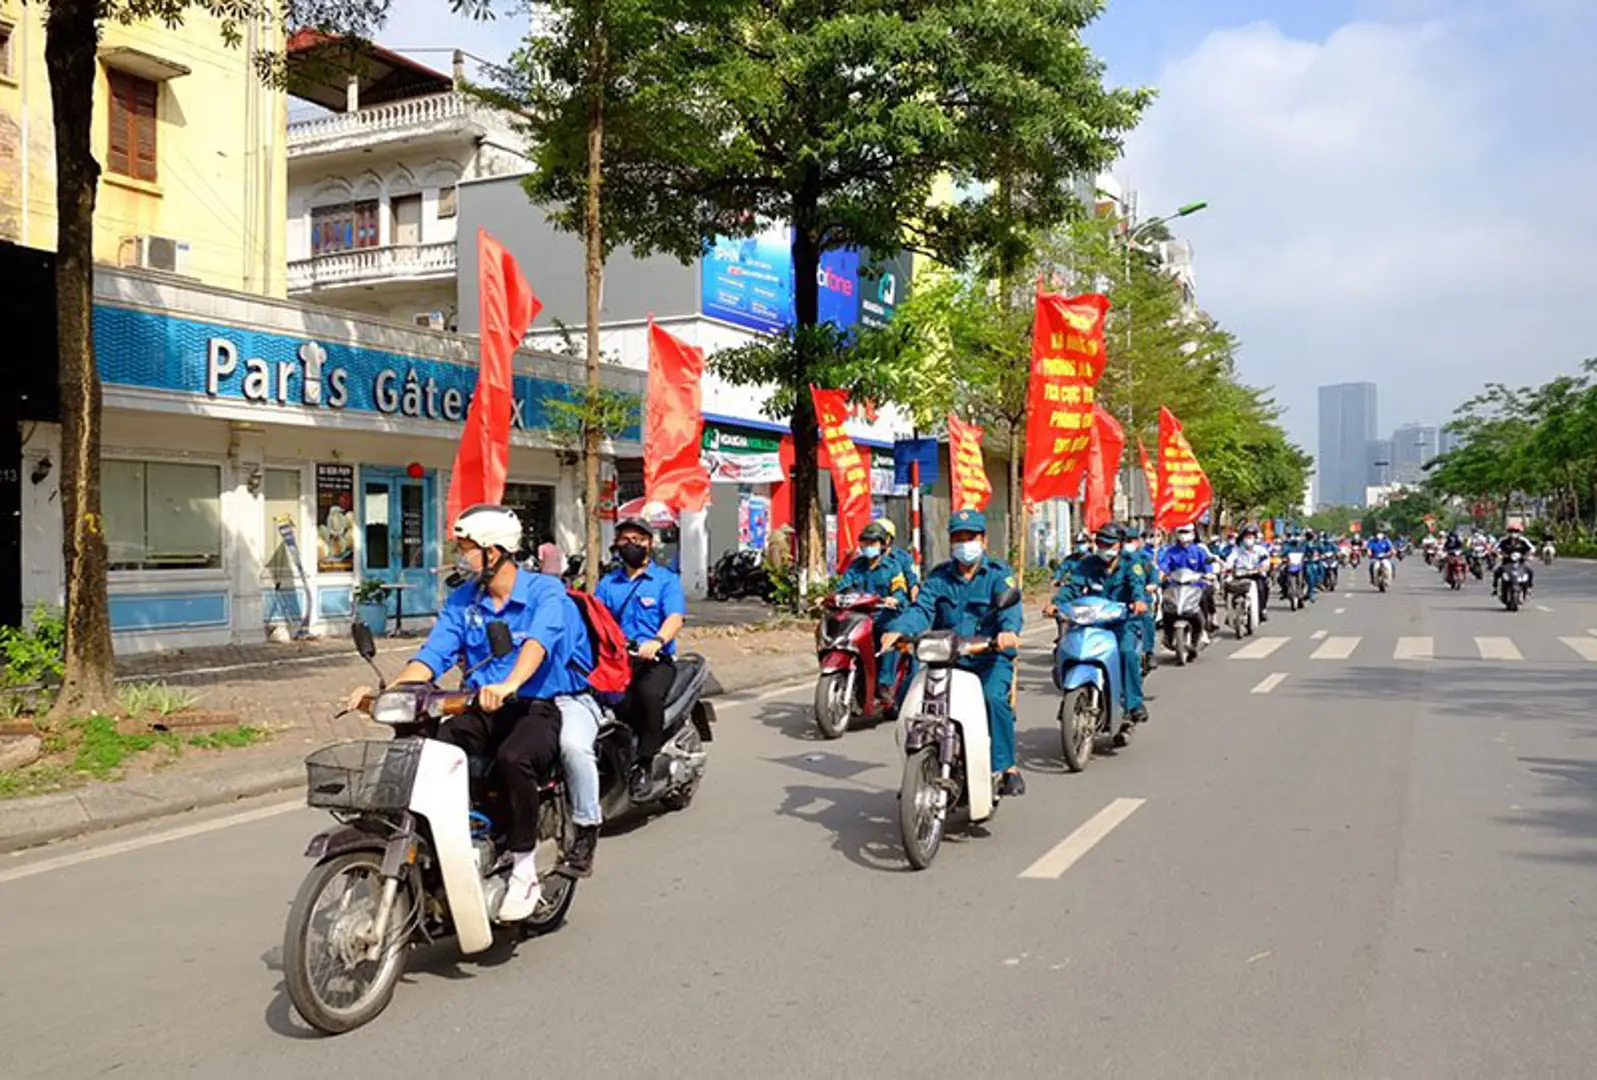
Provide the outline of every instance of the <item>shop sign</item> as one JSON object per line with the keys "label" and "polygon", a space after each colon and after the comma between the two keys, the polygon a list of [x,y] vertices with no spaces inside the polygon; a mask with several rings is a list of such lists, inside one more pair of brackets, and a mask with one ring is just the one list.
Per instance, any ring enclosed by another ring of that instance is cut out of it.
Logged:
{"label": "shop sign", "polygon": [[894,455],[892,451],[873,449],[870,453],[871,491],[873,495],[908,495],[908,485],[898,485],[895,478]]}
{"label": "shop sign", "polygon": [[318,548],[318,571],[324,573],[344,573],[353,571],[354,556],[355,516],[353,512],[354,466],[340,463],[317,463],[316,468],[316,492]]}
{"label": "shop sign", "polygon": [[701,456],[713,483],[744,484],[781,483],[785,478],[780,461],[780,444],[778,438],[729,430],[707,424],[704,430]]}

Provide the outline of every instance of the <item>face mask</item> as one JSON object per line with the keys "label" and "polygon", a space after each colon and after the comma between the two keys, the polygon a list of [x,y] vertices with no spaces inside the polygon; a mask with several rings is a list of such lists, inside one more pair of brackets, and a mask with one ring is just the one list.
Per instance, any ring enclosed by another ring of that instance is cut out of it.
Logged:
{"label": "face mask", "polygon": [[861,555],[868,560],[874,560],[880,557],[882,550],[879,545],[869,545],[860,547]]}
{"label": "face mask", "polygon": [[1256,540],[1252,538],[1247,538],[1241,542],[1244,548],[1250,550],[1254,549],[1256,546]]}
{"label": "face mask", "polygon": [[1096,552],[1103,560],[1112,562],[1118,556],[1118,548],[1113,545],[1108,547],[1099,547]]}
{"label": "face mask", "polygon": [[1134,554],[1140,551],[1141,547],[1141,540],[1134,540],[1128,541],[1124,548],[1125,552]]}
{"label": "face mask", "polygon": [[952,545],[952,551],[953,557],[962,564],[968,566],[979,562],[983,554],[983,546],[980,540],[972,540]]}
{"label": "face mask", "polygon": [[642,545],[628,542],[617,545],[616,551],[623,564],[632,570],[642,567],[648,559],[649,553],[648,549]]}

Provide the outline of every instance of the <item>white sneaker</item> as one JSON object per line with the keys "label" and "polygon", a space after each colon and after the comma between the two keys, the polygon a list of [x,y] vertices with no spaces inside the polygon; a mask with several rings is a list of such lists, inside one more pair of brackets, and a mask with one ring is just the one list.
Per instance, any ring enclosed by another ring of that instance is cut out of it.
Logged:
{"label": "white sneaker", "polygon": [[509,879],[507,892],[496,916],[496,921],[503,923],[518,923],[531,916],[541,901],[541,889],[531,852],[524,857],[518,858]]}

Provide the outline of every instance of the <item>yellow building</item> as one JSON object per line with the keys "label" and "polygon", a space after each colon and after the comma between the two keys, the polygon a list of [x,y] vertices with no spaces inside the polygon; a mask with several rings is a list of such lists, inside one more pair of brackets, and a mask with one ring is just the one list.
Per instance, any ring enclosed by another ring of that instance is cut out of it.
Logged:
{"label": "yellow building", "polygon": [[[103,264],[163,271],[223,288],[277,296],[285,295],[286,154],[285,149],[286,95],[259,82],[249,58],[254,50],[273,47],[280,35],[266,23],[247,27],[241,47],[226,46],[217,20],[193,9],[182,27],[105,25],[99,51],[92,139],[101,174],[95,214],[95,260]],[[44,59],[44,3],[0,0],[0,239],[53,250],[56,240],[54,148],[50,89]]]}

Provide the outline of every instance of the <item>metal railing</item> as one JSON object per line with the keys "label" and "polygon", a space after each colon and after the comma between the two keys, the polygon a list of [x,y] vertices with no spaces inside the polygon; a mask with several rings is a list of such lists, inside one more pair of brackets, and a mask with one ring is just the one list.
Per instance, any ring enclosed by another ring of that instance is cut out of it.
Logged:
{"label": "metal railing", "polygon": [[437,94],[397,100],[355,110],[292,123],[287,126],[287,146],[291,150],[304,145],[333,138],[391,131],[444,122],[469,120],[473,113],[473,103],[464,95],[453,91]]}
{"label": "metal railing", "polygon": [[454,240],[414,245],[397,245],[324,253],[310,258],[290,261],[288,265],[288,287],[290,292],[306,290],[319,286],[401,280],[454,273],[457,267],[456,245]]}

